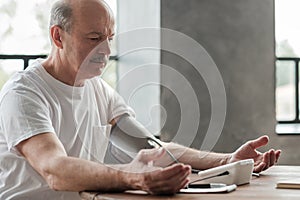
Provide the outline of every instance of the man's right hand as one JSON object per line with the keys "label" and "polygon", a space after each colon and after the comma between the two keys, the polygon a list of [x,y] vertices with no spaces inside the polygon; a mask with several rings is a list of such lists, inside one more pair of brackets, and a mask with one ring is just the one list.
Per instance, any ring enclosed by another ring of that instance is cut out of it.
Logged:
{"label": "man's right hand", "polygon": [[179,164],[174,164],[165,168],[158,167],[153,165],[157,160],[162,159],[163,155],[165,154],[165,150],[162,148],[157,149],[141,150],[136,157],[132,162],[125,166],[124,170],[126,170],[130,174],[138,178],[129,179],[134,189],[140,189],[145,191],[151,194],[174,194],[187,185],[189,181],[188,177],[191,172],[191,168],[189,165]]}

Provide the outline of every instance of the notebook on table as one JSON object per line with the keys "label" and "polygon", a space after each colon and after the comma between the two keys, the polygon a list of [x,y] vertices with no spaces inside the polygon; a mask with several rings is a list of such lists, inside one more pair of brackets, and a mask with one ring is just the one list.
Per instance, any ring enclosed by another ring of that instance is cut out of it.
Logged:
{"label": "notebook on table", "polygon": [[300,189],[300,178],[295,178],[297,179],[291,179],[279,181],[277,183],[276,188],[289,189]]}

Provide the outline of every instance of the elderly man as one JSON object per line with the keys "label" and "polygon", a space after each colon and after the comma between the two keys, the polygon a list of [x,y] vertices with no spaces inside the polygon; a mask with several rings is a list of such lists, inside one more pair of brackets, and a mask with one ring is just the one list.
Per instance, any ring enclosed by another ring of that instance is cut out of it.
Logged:
{"label": "elderly man", "polygon": [[39,59],[25,70],[14,75],[1,90],[0,102],[0,199],[79,199],[78,191],[90,190],[105,191],[123,191],[129,189],[140,189],[153,194],[172,194],[177,192],[188,184],[191,167],[197,169],[205,169],[248,158],[253,158],[255,162],[254,171],[259,172],[273,165],[279,159],[280,151],[270,150],[264,153],[260,153],[255,149],[268,143],[268,138],[264,136],[244,144],[236,151],[231,154],[222,154],[202,152],[171,143],[165,143],[165,147],[176,155],[180,152],[179,162],[165,167],[159,167],[150,164],[164,157],[165,150],[161,148],[148,150],[141,150],[133,161],[127,164],[113,165],[103,165],[103,159],[108,143],[107,139],[110,133],[111,126],[115,124],[119,117],[125,114],[132,116],[133,112],[111,88],[98,77],[105,66],[110,54],[110,41],[114,36],[114,19],[109,7],[101,0],[62,0],[53,5],[51,14],[50,31],[52,50],[48,58],[44,60]]}

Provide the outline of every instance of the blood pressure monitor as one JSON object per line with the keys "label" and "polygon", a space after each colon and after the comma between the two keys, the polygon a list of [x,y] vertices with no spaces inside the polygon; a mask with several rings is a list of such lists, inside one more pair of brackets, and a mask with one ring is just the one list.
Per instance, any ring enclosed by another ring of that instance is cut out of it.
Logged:
{"label": "blood pressure monitor", "polygon": [[245,184],[250,182],[254,165],[254,163],[253,159],[249,159],[245,160],[242,160],[232,163],[205,170],[198,173],[199,178],[198,179],[197,184],[199,183],[203,184],[210,183],[223,183],[229,185],[233,184],[240,185]]}

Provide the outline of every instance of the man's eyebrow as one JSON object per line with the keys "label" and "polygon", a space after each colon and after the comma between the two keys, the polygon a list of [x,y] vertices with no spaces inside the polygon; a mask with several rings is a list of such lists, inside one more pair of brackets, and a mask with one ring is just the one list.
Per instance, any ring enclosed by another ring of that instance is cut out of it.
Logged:
{"label": "man's eyebrow", "polygon": [[100,36],[102,36],[106,35],[101,32],[92,31],[92,32],[87,33],[86,35],[96,34]]}
{"label": "man's eyebrow", "polygon": [[[96,34],[100,36],[104,36],[106,35],[101,32],[93,31],[88,33],[85,35],[89,35]],[[113,33],[108,36],[111,37],[115,36],[115,33]]]}

